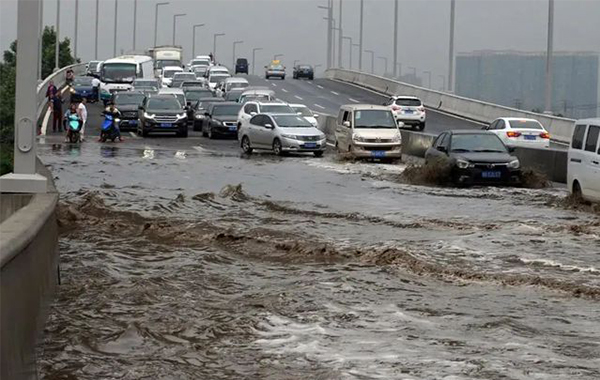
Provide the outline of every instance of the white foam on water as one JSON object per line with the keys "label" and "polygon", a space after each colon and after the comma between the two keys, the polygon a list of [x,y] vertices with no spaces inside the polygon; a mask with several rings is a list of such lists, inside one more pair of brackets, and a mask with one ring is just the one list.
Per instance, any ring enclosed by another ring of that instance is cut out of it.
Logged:
{"label": "white foam on water", "polygon": [[590,267],[581,267],[574,265],[564,264],[553,260],[545,259],[533,259],[519,258],[519,260],[525,264],[541,265],[544,266],[552,267],[567,271],[572,271],[585,272],[596,273],[600,272],[600,269],[592,266]]}

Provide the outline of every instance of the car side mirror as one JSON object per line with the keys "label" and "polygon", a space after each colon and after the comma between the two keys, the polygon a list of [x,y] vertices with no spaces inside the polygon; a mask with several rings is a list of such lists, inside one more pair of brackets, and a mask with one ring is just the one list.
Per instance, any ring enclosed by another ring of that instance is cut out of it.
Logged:
{"label": "car side mirror", "polygon": [[447,151],[446,147],[442,146],[438,146],[437,149],[438,151],[442,152],[447,153]]}
{"label": "car side mirror", "polygon": [[345,121],[341,124],[345,127],[350,128],[350,123],[349,121]]}
{"label": "car side mirror", "polygon": [[319,114],[315,114],[312,116],[316,119],[319,118]]}
{"label": "car side mirror", "polygon": [[273,129],[274,128],[272,124],[265,124],[265,128],[269,129]]}
{"label": "car side mirror", "polygon": [[210,115],[207,111],[206,113],[205,111],[204,116],[209,117]]}
{"label": "car side mirror", "polygon": [[515,147],[513,146],[508,146],[507,148],[509,153],[514,153],[515,151]]}

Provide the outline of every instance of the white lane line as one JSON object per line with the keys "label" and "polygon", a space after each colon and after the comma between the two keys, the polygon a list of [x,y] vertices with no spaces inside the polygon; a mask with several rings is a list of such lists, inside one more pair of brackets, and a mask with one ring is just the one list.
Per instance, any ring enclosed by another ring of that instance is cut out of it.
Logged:
{"label": "white lane line", "polygon": [[278,86],[274,83],[270,83],[272,84],[272,86],[276,87]]}
{"label": "white lane line", "polygon": [[311,85],[313,85],[313,82],[311,81],[307,81],[305,82]]}
{"label": "white lane line", "polygon": [[315,107],[317,107],[321,109],[325,109],[326,108],[318,104],[314,104]]}
{"label": "white lane line", "polygon": [[302,101],[304,99],[302,97],[295,95],[294,97],[297,99]]}
{"label": "white lane line", "polygon": [[335,144],[327,142],[326,141],[326,145],[331,147],[335,147]]}
{"label": "white lane line", "polygon": [[349,98],[349,101],[356,103],[359,103],[359,101],[352,98]]}
{"label": "white lane line", "polygon": [[323,86],[319,85],[317,85],[318,88],[323,89]]}
{"label": "white lane line", "polygon": [[135,133],[131,131],[129,133],[131,137],[136,139],[140,139],[140,136],[139,136]]}
{"label": "white lane line", "polygon": [[288,93],[288,90],[287,90],[283,88],[281,90],[286,93]]}
{"label": "white lane line", "polygon": [[331,91],[331,93],[337,96],[341,95],[340,94],[334,91]]}

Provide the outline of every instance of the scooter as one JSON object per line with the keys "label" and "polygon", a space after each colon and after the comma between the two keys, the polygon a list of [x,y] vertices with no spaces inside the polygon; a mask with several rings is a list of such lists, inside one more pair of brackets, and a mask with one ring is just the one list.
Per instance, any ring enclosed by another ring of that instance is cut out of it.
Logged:
{"label": "scooter", "polygon": [[80,135],[81,127],[81,123],[77,115],[70,115],[67,121],[66,120],[67,125],[67,129],[69,134],[69,141],[72,143],[77,143],[81,141],[81,133]]}
{"label": "scooter", "polygon": [[118,131],[116,127],[120,121],[120,119],[116,119],[111,115],[106,114],[101,129],[100,141],[105,142],[110,139],[113,143],[117,139],[119,135]]}

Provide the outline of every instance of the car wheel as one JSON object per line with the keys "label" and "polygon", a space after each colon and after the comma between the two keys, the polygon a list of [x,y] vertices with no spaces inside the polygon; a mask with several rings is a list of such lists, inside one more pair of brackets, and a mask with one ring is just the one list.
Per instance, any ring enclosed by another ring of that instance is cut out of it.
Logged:
{"label": "car wheel", "polygon": [[142,130],[142,137],[148,137],[149,135],[149,131],[144,128]]}
{"label": "car wheel", "polygon": [[284,76],[280,79],[285,80],[285,76]]}
{"label": "car wheel", "polygon": [[323,151],[317,151],[313,152],[315,157],[322,157],[324,153]]}
{"label": "car wheel", "polygon": [[251,154],[253,150],[250,144],[250,141],[248,137],[246,136],[242,137],[241,146],[243,153],[247,154]]}
{"label": "car wheel", "polygon": [[269,78],[269,76],[265,76],[265,79],[268,80]]}
{"label": "car wheel", "polygon": [[423,131],[425,128],[425,124],[426,126],[425,122],[421,122],[423,123],[420,123],[418,129],[420,130],[418,131]]}
{"label": "car wheel", "polygon": [[273,142],[273,151],[276,155],[281,156],[285,155],[284,154],[282,147],[282,145],[279,139],[275,139]]}
{"label": "car wheel", "polygon": [[208,138],[212,140],[213,139],[215,138],[215,134],[214,136],[212,128],[209,124],[208,131]]}
{"label": "car wheel", "polygon": [[307,79],[312,80],[314,79],[314,76],[310,75],[312,76],[308,76],[310,77]]}
{"label": "car wheel", "polygon": [[179,134],[178,132],[179,137],[186,138],[188,137],[188,129],[186,124],[184,127],[180,129]]}
{"label": "car wheel", "polygon": [[204,128],[204,127],[201,128],[203,138],[204,137],[208,137],[208,133],[207,132]]}
{"label": "car wheel", "polygon": [[572,197],[577,200],[581,200],[583,197],[581,187],[578,181],[574,181],[573,183],[572,190]]}

